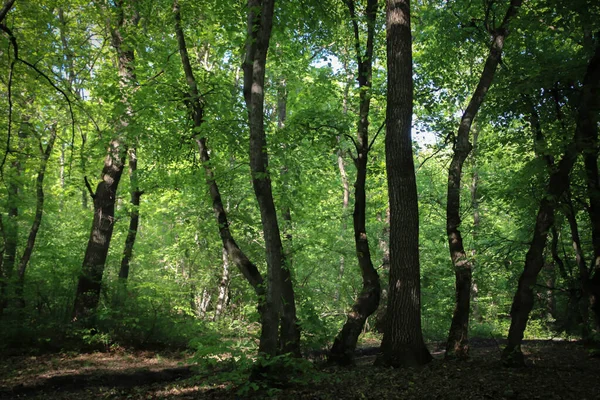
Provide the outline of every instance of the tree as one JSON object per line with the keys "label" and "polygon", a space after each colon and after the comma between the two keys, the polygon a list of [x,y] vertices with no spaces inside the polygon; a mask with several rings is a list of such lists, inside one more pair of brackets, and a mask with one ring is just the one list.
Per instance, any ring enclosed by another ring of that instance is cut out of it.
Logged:
{"label": "tree", "polygon": [[447,209],[446,214],[449,249],[456,277],[456,299],[455,308],[446,346],[446,357],[464,359],[468,357],[468,332],[470,309],[470,302],[472,279],[472,264],[467,255],[464,248],[462,235],[459,229],[461,221],[460,214],[460,200],[462,169],[464,163],[472,148],[469,138],[472,124],[491,85],[497,68],[500,62],[503,47],[508,31],[508,23],[513,18],[521,4],[523,0],[512,0],[500,27],[493,29],[489,27],[489,32],[492,37],[492,45],[479,81],[466,109],[462,116],[454,144],[454,153],[449,169],[448,176]]}
{"label": "tree", "polygon": [[[267,357],[277,354],[279,334],[279,322],[282,304],[281,300],[283,277],[282,269],[287,268],[280,233],[269,174],[267,146],[264,123],[264,106],[266,61],[273,21],[274,0],[248,0],[248,22],[246,52],[243,68],[244,74],[244,96],[248,112],[250,131],[250,165],[253,187],[260,211],[266,250],[267,274],[265,300],[262,316],[262,327],[258,352]],[[281,341],[288,341],[287,337],[282,337]]]}
{"label": "tree", "polygon": [[127,132],[133,120],[133,111],[128,97],[127,92],[136,81],[134,70],[134,50],[131,43],[127,42],[132,27],[136,26],[139,20],[139,15],[135,8],[135,2],[124,0],[115,3],[117,16],[116,26],[111,27],[112,44],[117,54],[120,93],[123,111],[117,117],[114,129],[114,134],[109,144],[101,175],[102,179],[98,184],[94,193],[86,178],[86,183],[94,203],[94,214],[90,236],[85,254],[76,292],[73,316],[77,319],[89,317],[98,304],[100,298],[101,282],[113,232],[116,196],[118,187],[124,167],[127,150]]}
{"label": "tree", "polygon": [[[376,20],[378,5],[377,0],[368,0],[366,7],[367,40],[364,55],[361,49],[359,23],[353,0],[348,0],[346,3],[350,13],[354,34],[356,57],[358,69],[357,74],[360,96],[359,117],[357,133],[355,144],[357,155],[353,159],[357,172],[355,184],[355,200],[353,218],[355,246],[358,262],[362,273],[363,285],[361,292],[347,317],[346,322],[336,338],[330,352],[329,361],[341,364],[351,364],[358,339],[367,318],[378,309],[381,289],[378,274],[372,263],[366,228],[366,184],[368,155],[371,145],[369,141],[369,114],[372,80],[372,69]],[[340,172],[344,180],[344,172]],[[344,171],[341,165],[339,171]]]}
{"label": "tree", "polygon": [[418,205],[412,147],[411,127],[413,104],[412,56],[410,13],[410,0],[387,0],[387,41],[388,75],[386,123],[386,168],[388,176],[388,185],[390,212],[390,270],[387,320],[381,345],[381,351],[375,364],[397,367],[427,364],[432,358],[424,342],[421,329],[419,243]]}
{"label": "tree", "polygon": [[511,308],[511,324],[508,336],[508,344],[502,354],[504,364],[510,366],[524,365],[524,357],[520,347],[529,316],[534,303],[533,289],[538,275],[544,263],[543,253],[548,233],[555,220],[555,211],[556,205],[567,189],[569,184],[569,176],[577,158],[578,152],[577,143],[588,135],[587,131],[591,129],[597,129],[598,91],[600,87],[600,46],[599,44],[589,62],[582,86],[577,111],[577,119],[574,137],[573,141],[567,145],[563,156],[556,168],[551,174],[545,195],[540,202],[532,239],[526,256],[524,269],[519,279],[518,287]]}

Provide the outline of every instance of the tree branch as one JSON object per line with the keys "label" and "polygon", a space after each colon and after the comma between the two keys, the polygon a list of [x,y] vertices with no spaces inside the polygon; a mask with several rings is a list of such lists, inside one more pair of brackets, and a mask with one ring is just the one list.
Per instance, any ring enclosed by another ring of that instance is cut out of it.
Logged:
{"label": "tree branch", "polygon": [[96,195],[95,195],[91,186],[88,180],[87,176],[84,176],[84,179],[86,187],[87,188],[90,195],[92,199],[95,199]]}

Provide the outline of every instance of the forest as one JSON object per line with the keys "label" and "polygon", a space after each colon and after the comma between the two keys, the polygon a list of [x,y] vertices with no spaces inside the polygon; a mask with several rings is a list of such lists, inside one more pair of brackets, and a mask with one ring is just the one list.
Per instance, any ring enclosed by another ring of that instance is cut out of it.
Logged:
{"label": "forest", "polygon": [[1,0],[0,19],[0,398],[151,398],[178,399],[213,398],[592,399],[600,393],[600,180],[598,164],[600,116],[600,3],[596,0],[200,0]]}

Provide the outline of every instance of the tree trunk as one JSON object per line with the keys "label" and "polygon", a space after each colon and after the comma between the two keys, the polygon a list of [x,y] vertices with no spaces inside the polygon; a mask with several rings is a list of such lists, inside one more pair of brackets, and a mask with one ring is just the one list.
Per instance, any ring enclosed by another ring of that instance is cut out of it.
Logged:
{"label": "tree trunk", "polygon": [[139,222],[139,214],[140,198],[143,193],[139,188],[137,176],[137,155],[135,147],[131,147],[128,152],[129,164],[130,189],[131,203],[130,219],[129,228],[125,243],[119,274],[119,278],[123,283],[129,278],[130,263],[137,234]]}
{"label": "tree trunk", "polygon": [[269,176],[267,145],[264,127],[264,111],[265,71],[266,61],[273,20],[274,0],[248,0],[248,24],[246,50],[246,55],[244,63],[244,95],[248,111],[250,131],[250,165],[253,187],[260,211],[266,250],[267,276],[265,301],[262,316],[262,327],[259,346],[259,353],[267,357],[276,355],[278,348],[279,319],[281,310],[282,283],[282,269],[285,265],[283,249],[272,192],[271,180]]}
{"label": "tree trunk", "polygon": [[226,211],[223,204],[219,188],[215,179],[214,173],[210,167],[210,159],[206,141],[198,132],[203,122],[203,104],[192,69],[181,24],[180,8],[177,1],[174,1],[174,9],[175,27],[181,59],[189,90],[186,102],[190,108],[195,129],[194,137],[206,176],[206,180],[219,230],[219,234],[225,250],[233,263],[238,267],[255,291],[259,299],[259,311],[261,310],[265,292],[263,278],[255,264],[251,262],[235,241],[230,230]]}
{"label": "tree trunk", "polygon": [[[478,241],[481,216],[480,218],[478,191],[479,183],[479,176],[477,168],[478,140],[478,129],[474,126],[473,133],[472,151],[473,171],[470,189],[471,197],[471,205],[473,212],[473,230],[472,235],[473,247],[471,250],[471,257],[474,258],[476,254],[476,249]],[[479,291],[477,283],[472,275],[471,282],[471,290],[472,310],[473,316],[478,323],[484,321],[479,308],[479,302],[478,293]]]}
{"label": "tree trunk", "polygon": [[495,73],[500,62],[503,47],[508,31],[508,23],[516,13],[523,0],[512,0],[501,26],[493,31],[492,45],[477,86],[462,117],[454,145],[454,154],[449,169],[447,199],[447,232],[450,254],[456,276],[456,302],[446,348],[446,358],[467,359],[469,352],[468,339],[470,304],[470,299],[472,280],[472,264],[466,254],[461,233],[459,229],[461,223],[460,212],[460,200],[462,169],[464,162],[472,148],[469,137],[472,124],[479,110],[492,83]]}
{"label": "tree trunk", "polygon": [[113,46],[117,52],[121,94],[121,100],[125,110],[116,123],[114,136],[109,145],[102,172],[102,179],[92,196],[94,207],[94,216],[89,240],[85,254],[76,292],[74,311],[74,319],[88,318],[99,303],[102,278],[114,227],[114,213],[117,189],[124,167],[127,152],[125,140],[127,130],[133,119],[133,112],[126,93],[126,89],[136,82],[134,71],[134,52],[130,42],[125,44],[124,32],[128,29],[136,25],[139,20],[139,16],[132,5],[127,6],[117,1],[118,21],[117,25],[111,32]]}
{"label": "tree trunk", "polygon": [[387,0],[387,42],[388,72],[386,121],[386,167],[388,179],[390,214],[390,273],[387,322],[376,364],[395,367],[421,365],[428,363],[432,358],[424,342],[421,327],[418,200],[412,148],[411,129],[413,101],[412,61],[410,13],[410,0]]}
{"label": "tree trunk", "polygon": [[7,195],[6,199],[7,217],[3,224],[3,232],[4,246],[2,266],[3,276],[0,276],[0,316],[6,307],[12,300],[12,292],[14,281],[14,271],[17,258],[17,251],[19,230],[18,224],[20,197],[20,181],[24,168],[22,157],[24,143],[24,139],[28,136],[26,131],[29,121],[29,117],[24,116],[18,134],[18,151],[13,161],[10,166],[10,171],[9,176],[5,177],[7,181]]}
{"label": "tree trunk", "polygon": [[[598,137],[598,118],[600,106],[600,102],[598,99],[600,96],[598,84],[593,89],[593,97],[588,104],[582,104],[588,114],[588,121],[582,124],[578,132],[580,133],[578,142],[579,150],[583,156],[586,179],[587,192],[589,200],[588,212],[592,233],[593,258],[591,268],[592,269],[588,283],[588,290],[591,294],[590,299],[591,308],[595,317],[596,327],[600,329],[600,183],[598,167],[598,156],[599,152]],[[600,75],[600,65],[597,65],[596,78]],[[595,53],[598,54],[598,48]]]}
{"label": "tree trunk", "polygon": [[353,0],[347,1],[354,30],[356,53],[358,64],[358,77],[360,96],[360,110],[356,144],[357,156],[354,161],[357,171],[355,185],[355,204],[353,216],[353,221],[356,253],[363,280],[363,287],[344,325],[334,341],[329,356],[329,361],[343,365],[352,364],[358,338],[363,329],[366,319],[378,309],[380,295],[380,288],[379,277],[372,263],[366,229],[366,183],[369,143],[368,137],[370,101],[372,81],[372,68],[373,46],[377,8],[377,0],[369,0],[366,8],[368,32],[366,51],[363,57],[360,48],[359,28]]}
{"label": "tree trunk", "polygon": [[[282,354],[290,354],[296,357],[301,357],[300,346],[300,328],[297,319],[294,291],[293,287],[292,238],[292,223],[291,210],[289,204],[285,204],[282,212],[283,226],[283,233],[285,241],[284,251],[284,255],[286,262],[282,269],[282,311],[280,325],[279,352]],[[277,114],[278,130],[284,127],[287,114],[287,91],[284,79],[281,79],[278,85]],[[288,172],[288,168],[285,164],[281,169],[281,175],[283,179]]]}
{"label": "tree trunk", "polygon": [[505,365],[511,366],[515,365],[519,366],[524,364],[524,357],[520,348],[530,311],[533,306],[533,286],[535,285],[537,276],[543,265],[543,253],[548,233],[554,221],[554,209],[557,202],[568,188],[570,172],[576,160],[578,147],[576,145],[586,134],[585,130],[594,129],[597,123],[595,115],[592,111],[597,109],[598,99],[597,93],[600,83],[600,47],[599,45],[587,68],[580,95],[574,142],[569,144],[562,159],[552,174],[545,195],[541,201],[536,220],[533,238],[526,256],[524,270],[521,276],[511,309],[511,324],[508,337],[508,346],[503,350],[502,358]]}
{"label": "tree trunk", "polygon": [[219,286],[219,292],[214,316],[213,321],[218,319],[224,311],[227,303],[228,298],[229,280],[230,282],[229,269],[229,259],[227,251],[223,246],[222,253],[223,268],[221,280]]}
{"label": "tree trunk", "polygon": [[40,149],[42,152],[36,183],[36,209],[33,221],[25,248],[19,262],[18,269],[16,293],[17,302],[21,307],[25,305],[25,301],[23,295],[24,283],[26,270],[34,248],[37,235],[42,220],[44,204],[44,196],[43,183],[48,160],[50,157],[57,134],[56,129],[56,123],[50,127],[50,137],[44,151],[40,140]]}

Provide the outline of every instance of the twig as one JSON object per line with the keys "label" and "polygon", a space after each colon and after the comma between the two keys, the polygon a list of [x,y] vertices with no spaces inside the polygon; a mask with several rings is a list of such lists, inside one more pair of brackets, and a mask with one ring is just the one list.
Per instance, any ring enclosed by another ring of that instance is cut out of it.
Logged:
{"label": "twig", "polygon": [[84,178],[85,184],[92,199],[95,199],[96,195],[95,195],[89,182],[87,176],[84,176]]}
{"label": "twig", "polygon": [[384,121],[379,128],[372,140],[367,149],[367,151],[370,151],[377,137],[382,130],[385,125],[386,125],[386,121],[384,119]]}

